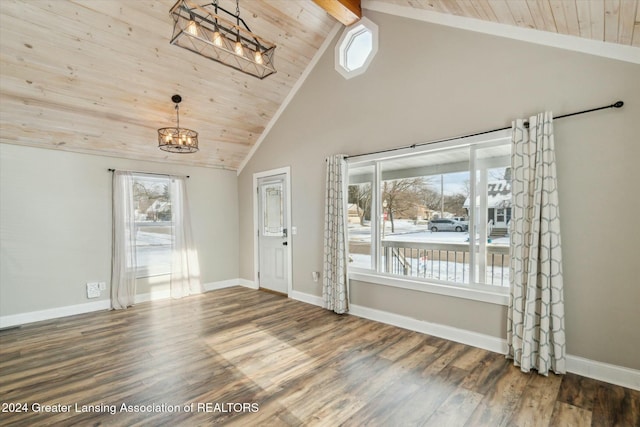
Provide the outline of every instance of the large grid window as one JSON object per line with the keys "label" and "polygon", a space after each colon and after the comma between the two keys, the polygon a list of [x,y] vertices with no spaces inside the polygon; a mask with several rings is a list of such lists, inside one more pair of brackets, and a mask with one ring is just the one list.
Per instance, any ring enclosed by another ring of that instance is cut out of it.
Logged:
{"label": "large grid window", "polygon": [[350,270],[403,278],[414,281],[503,291],[508,288],[509,242],[508,227],[511,215],[510,156],[510,141],[502,135],[479,142],[459,141],[444,146],[435,144],[418,153],[402,154],[391,158],[349,159],[348,208]]}

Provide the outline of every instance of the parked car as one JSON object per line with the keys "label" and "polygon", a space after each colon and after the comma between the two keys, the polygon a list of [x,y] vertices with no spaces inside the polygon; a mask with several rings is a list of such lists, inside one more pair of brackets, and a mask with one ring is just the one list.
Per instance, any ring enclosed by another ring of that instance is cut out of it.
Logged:
{"label": "parked car", "polygon": [[456,220],[452,219],[434,219],[428,222],[428,227],[432,232],[445,231],[453,231],[460,232],[468,230],[468,225]]}
{"label": "parked car", "polygon": [[469,222],[465,217],[459,216],[461,217],[455,217],[449,218],[455,220],[467,225],[469,224]]}

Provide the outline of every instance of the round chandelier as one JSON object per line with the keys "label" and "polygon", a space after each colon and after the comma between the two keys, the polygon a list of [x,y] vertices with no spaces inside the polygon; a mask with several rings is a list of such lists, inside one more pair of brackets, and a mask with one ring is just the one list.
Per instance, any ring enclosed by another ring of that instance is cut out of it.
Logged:
{"label": "round chandelier", "polygon": [[175,153],[193,153],[198,151],[198,133],[192,129],[180,128],[179,119],[179,104],[182,100],[181,95],[173,95],[171,99],[175,103],[175,107],[177,118],[177,122],[176,127],[167,127],[158,129],[158,147],[162,150]]}

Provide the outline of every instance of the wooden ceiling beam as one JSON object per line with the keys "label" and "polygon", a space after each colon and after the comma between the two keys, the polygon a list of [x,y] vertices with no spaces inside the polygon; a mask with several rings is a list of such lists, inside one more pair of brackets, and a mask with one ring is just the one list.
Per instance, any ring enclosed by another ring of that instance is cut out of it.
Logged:
{"label": "wooden ceiling beam", "polygon": [[322,8],[330,15],[346,26],[348,26],[356,22],[362,18],[361,0],[312,0]]}

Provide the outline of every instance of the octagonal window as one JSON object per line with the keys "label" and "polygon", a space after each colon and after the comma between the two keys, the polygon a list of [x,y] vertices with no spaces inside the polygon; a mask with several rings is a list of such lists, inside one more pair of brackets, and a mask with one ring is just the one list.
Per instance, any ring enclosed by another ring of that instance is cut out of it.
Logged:
{"label": "octagonal window", "polygon": [[378,50],[378,26],[371,21],[363,17],[360,21],[346,28],[336,46],[335,55],[336,56],[335,63],[336,70],[347,79],[358,75],[364,73]]}

